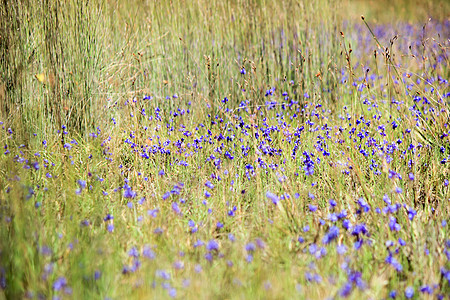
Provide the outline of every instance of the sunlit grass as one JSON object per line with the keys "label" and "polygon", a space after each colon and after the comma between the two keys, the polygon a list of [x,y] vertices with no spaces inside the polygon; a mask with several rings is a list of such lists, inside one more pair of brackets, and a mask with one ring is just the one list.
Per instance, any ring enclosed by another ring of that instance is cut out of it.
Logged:
{"label": "sunlit grass", "polygon": [[223,1],[169,2],[143,1],[121,2],[43,1],[29,5],[19,2],[0,7],[1,16],[10,21],[1,25],[2,43],[0,95],[2,114],[0,169],[0,287],[5,298],[169,298],[295,298],[322,299],[326,298],[383,299],[390,297],[444,297],[449,294],[449,179],[448,44],[449,24],[440,11],[446,4],[422,3],[433,19],[429,21],[418,8],[400,12],[397,20],[385,20],[381,4],[369,11],[362,1],[354,4],[331,1]]}

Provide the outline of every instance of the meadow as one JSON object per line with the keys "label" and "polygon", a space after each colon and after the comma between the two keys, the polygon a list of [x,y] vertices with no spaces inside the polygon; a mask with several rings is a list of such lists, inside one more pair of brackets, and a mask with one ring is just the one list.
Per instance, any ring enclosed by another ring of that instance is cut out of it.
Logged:
{"label": "meadow", "polygon": [[448,299],[450,292],[450,112],[449,59],[450,5],[447,1],[251,1],[247,0],[147,1],[18,0],[0,3],[0,299]]}

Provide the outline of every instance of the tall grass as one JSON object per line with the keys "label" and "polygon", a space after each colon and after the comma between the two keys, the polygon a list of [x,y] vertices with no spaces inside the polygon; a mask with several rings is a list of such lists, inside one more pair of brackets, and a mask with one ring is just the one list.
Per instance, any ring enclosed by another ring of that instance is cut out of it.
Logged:
{"label": "tall grass", "polygon": [[[383,23],[386,1],[368,11],[363,2],[317,1],[56,1],[4,1],[0,6],[0,59],[1,141],[4,150],[0,157],[0,286],[6,298],[42,297],[103,298],[307,298],[344,297],[346,287],[353,298],[387,298],[393,289],[403,296],[410,286],[418,297],[421,287],[431,285],[435,295],[448,295],[448,218],[449,212],[448,127],[448,24],[441,10],[449,5],[426,1],[419,5],[437,19],[425,25],[422,10],[411,8],[398,14],[399,19],[418,23]],[[325,239],[335,224],[340,231],[330,244]],[[309,158],[313,165],[313,174],[305,173]]]}
{"label": "tall grass", "polygon": [[[336,3],[319,2],[305,3],[292,1],[272,2],[253,2],[241,1],[223,2],[200,1],[190,2],[176,1],[171,3],[155,1],[100,2],[90,1],[46,1],[28,2],[15,1],[2,5],[2,25],[2,53],[3,119],[10,118],[24,124],[23,129],[36,125],[35,119],[40,119],[38,129],[44,130],[48,127],[66,125],[82,132],[93,126],[94,117],[102,113],[107,98],[117,100],[152,92],[159,100],[178,92],[184,97],[190,97],[197,102],[209,101],[213,103],[225,95],[231,95],[230,99],[238,104],[239,92],[236,70],[245,67],[251,72],[262,70],[265,75],[246,83],[254,88],[255,103],[274,80],[284,81],[286,86],[290,80],[303,78],[301,89],[312,84],[313,76],[322,70],[324,79],[335,78],[329,65],[337,50],[336,31]],[[38,74],[44,74],[42,83],[35,78]]]}

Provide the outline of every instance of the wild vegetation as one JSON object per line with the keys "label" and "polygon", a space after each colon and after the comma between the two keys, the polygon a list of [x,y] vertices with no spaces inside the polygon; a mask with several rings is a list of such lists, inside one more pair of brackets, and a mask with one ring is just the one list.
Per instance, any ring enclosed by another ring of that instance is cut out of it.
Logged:
{"label": "wild vegetation", "polygon": [[47,1],[15,1],[0,3],[0,141],[0,298],[15,299],[158,299],[162,298],[363,299],[414,298],[444,299],[450,295],[450,186],[449,60],[450,6],[446,1],[153,1]]}

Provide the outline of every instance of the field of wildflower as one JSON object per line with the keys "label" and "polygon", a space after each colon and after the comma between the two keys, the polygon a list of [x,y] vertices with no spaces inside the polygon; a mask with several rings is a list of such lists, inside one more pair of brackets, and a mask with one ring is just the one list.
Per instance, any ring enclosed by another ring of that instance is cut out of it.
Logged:
{"label": "field of wildflower", "polygon": [[244,1],[143,1],[20,0],[0,3],[0,279],[0,299],[450,299],[450,88],[449,84],[450,6],[447,1]]}

